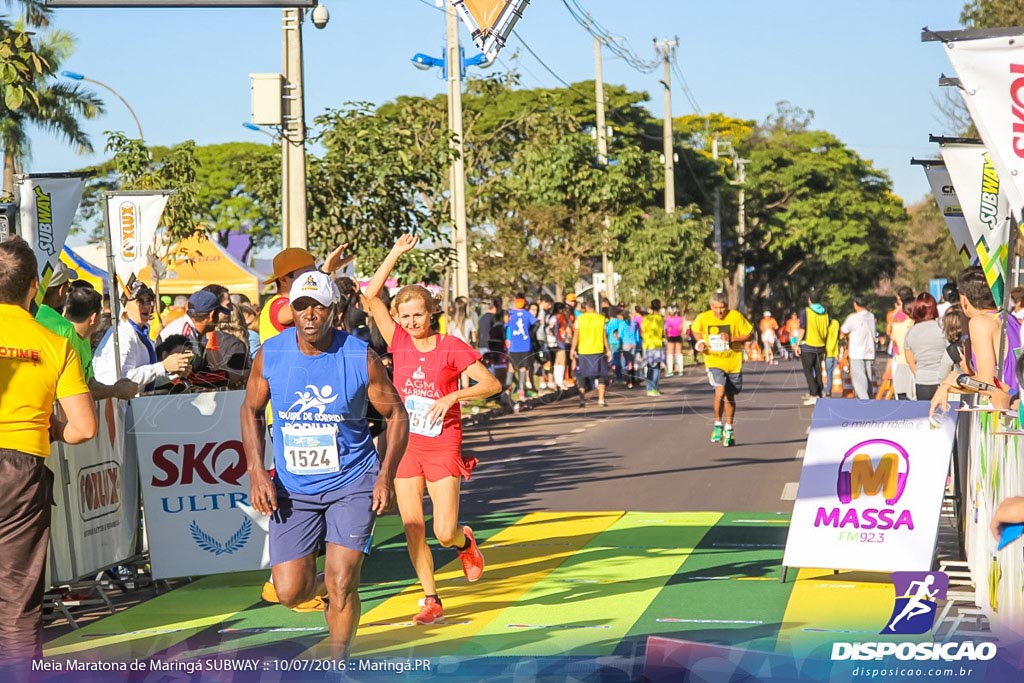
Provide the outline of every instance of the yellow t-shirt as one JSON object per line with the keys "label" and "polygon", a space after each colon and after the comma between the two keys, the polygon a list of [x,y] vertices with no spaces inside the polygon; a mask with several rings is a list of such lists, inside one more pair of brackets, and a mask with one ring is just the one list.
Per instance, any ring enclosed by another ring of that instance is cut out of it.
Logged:
{"label": "yellow t-shirt", "polygon": [[840,325],[837,319],[831,319],[828,326],[828,332],[826,340],[826,358],[837,358],[839,354],[839,345]]}
{"label": "yellow t-shirt", "polygon": [[577,353],[583,355],[605,354],[605,332],[606,318],[601,314],[594,312],[588,312],[580,315],[577,319],[577,332],[579,339],[577,346]]}
{"label": "yellow t-shirt", "polygon": [[736,310],[729,310],[724,319],[717,318],[711,310],[699,314],[691,326],[692,331],[707,343],[703,353],[705,366],[709,368],[718,368],[729,374],[742,372],[743,354],[743,342],[723,342],[718,335],[724,332],[729,334],[731,340],[749,335],[753,328],[750,322]]}
{"label": "yellow t-shirt", "polygon": [[80,360],[67,339],[51,332],[34,320],[30,314],[19,306],[0,303],[0,327],[4,332],[0,348],[0,443],[3,447],[46,458],[50,454],[49,421],[55,399],[89,393],[83,374]]}
{"label": "yellow t-shirt", "polygon": [[650,313],[642,318],[641,326],[642,344],[643,350],[660,349],[664,347],[664,330],[665,322],[664,317],[659,313]]}

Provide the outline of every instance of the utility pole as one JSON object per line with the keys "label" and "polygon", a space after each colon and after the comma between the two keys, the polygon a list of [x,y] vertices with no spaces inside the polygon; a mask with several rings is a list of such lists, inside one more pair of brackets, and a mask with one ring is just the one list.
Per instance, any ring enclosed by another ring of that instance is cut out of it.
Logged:
{"label": "utility pole", "polygon": [[282,153],[282,239],[284,248],[295,247],[306,249],[308,245],[306,196],[307,188],[305,146],[306,133],[304,119],[302,28],[304,9],[282,9],[284,95],[283,100]]}
{"label": "utility pole", "polygon": [[663,149],[665,180],[664,202],[666,214],[674,212],[675,208],[674,161],[671,98],[671,76],[670,71],[671,63],[678,45],[678,37],[672,40],[664,39],[659,43],[656,38],[654,42],[655,48],[663,60],[664,73],[662,83],[664,87],[664,108]]}
{"label": "utility pole", "polygon": [[[722,219],[721,212],[721,193],[720,188],[717,183],[714,192],[713,239],[713,248],[717,256],[718,265],[721,269],[723,262],[721,224]],[[712,137],[712,154],[715,164],[717,173],[717,162],[719,158],[719,146],[718,135]]]}
{"label": "utility pole", "polygon": [[744,258],[745,230],[745,164],[748,160],[737,158],[735,160],[738,174],[735,182],[738,187],[738,212],[737,235],[739,261],[737,267],[738,301],[738,310],[742,313],[746,314],[745,301],[745,275],[746,271]]}
{"label": "utility pole", "polygon": [[[605,108],[601,46],[601,40],[594,36],[595,61],[596,137],[598,152],[598,164],[603,167],[608,166],[607,133],[605,117]],[[614,273],[614,266],[608,251],[608,230],[611,220],[606,216],[604,220],[604,237],[602,241],[602,268],[605,278],[605,292],[609,302],[616,303]]]}
{"label": "utility pole", "polygon": [[455,296],[469,296],[468,269],[468,240],[465,195],[465,173],[461,95],[461,73],[463,66],[461,51],[459,45],[459,26],[455,6],[451,0],[446,0],[446,47],[445,64],[447,72],[448,90],[449,128],[455,137],[450,146],[457,152],[457,158],[453,160],[450,171],[450,196],[452,217],[454,228],[454,243],[457,261],[454,282]]}

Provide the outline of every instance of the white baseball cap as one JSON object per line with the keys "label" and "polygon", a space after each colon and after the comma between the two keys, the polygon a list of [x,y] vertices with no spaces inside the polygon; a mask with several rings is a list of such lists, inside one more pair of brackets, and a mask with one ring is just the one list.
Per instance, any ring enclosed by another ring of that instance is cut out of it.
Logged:
{"label": "white baseball cap", "polygon": [[340,293],[332,278],[328,275],[320,271],[311,271],[299,275],[292,284],[289,294],[291,303],[301,298],[311,298],[323,306],[328,306],[340,302]]}

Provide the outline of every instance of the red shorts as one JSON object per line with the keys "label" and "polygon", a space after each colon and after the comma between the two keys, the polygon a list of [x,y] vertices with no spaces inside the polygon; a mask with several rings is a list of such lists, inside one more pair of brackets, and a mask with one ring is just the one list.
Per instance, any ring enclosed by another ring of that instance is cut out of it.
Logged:
{"label": "red shorts", "polygon": [[434,449],[428,452],[418,449],[411,448],[407,449],[400,462],[396,473],[396,478],[410,478],[423,477],[430,482],[435,482],[448,477],[463,477],[468,481],[478,461],[476,457],[463,458],[460,445],[455,445]]}

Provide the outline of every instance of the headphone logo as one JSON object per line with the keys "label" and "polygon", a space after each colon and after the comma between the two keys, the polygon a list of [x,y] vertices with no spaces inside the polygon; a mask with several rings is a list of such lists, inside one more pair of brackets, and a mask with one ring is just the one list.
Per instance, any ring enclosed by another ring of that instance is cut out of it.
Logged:
{"label": "headphone logo", "polygon": [[[871,439],[857,444],[847,451],[840,464],[837,485],[837,495],[841,503],[848,504],[863,494],[870,495],[882,494],[887,505],[895,505],[903,495],[910,469],[909,455],[905,449],[895,442],[885,439]],[[871,452],[881,454],[877,467],[873,464]],[[904,464],[903,472],[898,471],[901,457]]]}

